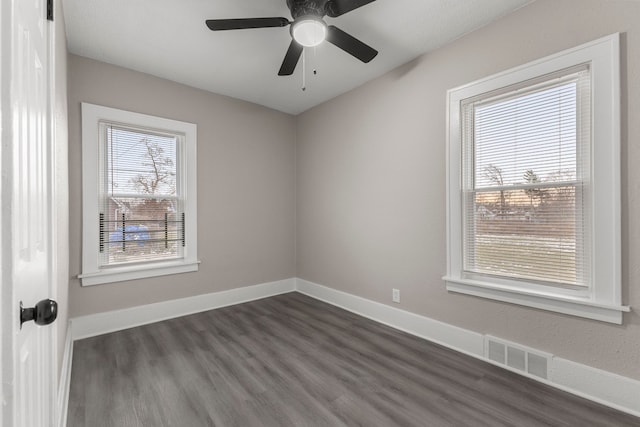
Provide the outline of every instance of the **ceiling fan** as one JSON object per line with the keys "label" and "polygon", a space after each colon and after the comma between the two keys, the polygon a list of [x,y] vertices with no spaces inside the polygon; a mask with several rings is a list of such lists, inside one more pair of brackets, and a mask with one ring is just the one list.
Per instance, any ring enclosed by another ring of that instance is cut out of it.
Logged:
{"label": "ceiling fan", "polygon": [[305,47],[311,47],[319,45],[325,40],[341,49],[365,63],[369,62],[378,54],[376,50],[333,25],[328,25],[323,21],[324,16],[338,17],[372,2],[376,0],[285,0],[291,13],[293,22],[283,17],[251,18],[237,19],[214,19],[206,20],[206,25],[213,31],[291,26],[290,31],[292,40],[278,74],[279,76],[292,75]]}

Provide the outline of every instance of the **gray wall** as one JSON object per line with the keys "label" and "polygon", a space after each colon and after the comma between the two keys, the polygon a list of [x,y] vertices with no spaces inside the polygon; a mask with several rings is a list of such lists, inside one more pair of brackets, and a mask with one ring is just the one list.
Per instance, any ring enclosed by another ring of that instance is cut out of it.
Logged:
{"label": "gray wall", "polygon": [[402,290],[400,308],[478,332],[491,334],[605,370],[640,379],[640,316],[635,312],[625,315],[622,327],[448,292],[441,278],[446,271],[445,198],[446,90],[615,32],[623,32],[622,54],[623,60],[622,184],[623,214],[623,302],[640,310],[640,167],[640,119],[640,1],[539,0],[526,7],[355,90],[298,116],[297,163],[297,277],[391,305],[391,287]]}
{"label": "gray wall", "polygon": [[67,162],[68,134],[67,95],[67,60],[68,56],[62,2],[58,1],[54,12],[55,40],[54,60],[55,64],[55,111],[55,183],[54,188],[56,193],[54,207],[57,218],[57,234],[55,238],[55,283],[57,287],[54,297],[58,304],[57,333],[58,372],[61,373],[68,322],[69,307],[68,290],[69,255],[69,231],[68,214],[69,210],[68,195],[68,166]]}
{"label": "gray wall", "polygon": [[[294,227],[295,122],[292,116],[245,102],[209,93],[148,75],[84,58],[71,55],[69,59],[69,92],[70,246],[70,279],[69,294],[72,317],[218,291],[288,278],[295,276]],[[81,101],[189,122],[198,124],[198,255],[202,262],[198,272],[87,287],[81,287],[77,277],[81,268]]]}

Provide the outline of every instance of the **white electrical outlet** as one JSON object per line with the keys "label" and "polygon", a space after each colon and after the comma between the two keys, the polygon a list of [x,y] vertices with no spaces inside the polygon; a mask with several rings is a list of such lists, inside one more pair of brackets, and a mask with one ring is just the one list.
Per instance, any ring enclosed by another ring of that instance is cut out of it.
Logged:
{"label": "white electrical outlet", "polygon": [[400,303],[400,290],[398,289],[392,289],[392,301],[396,303]]}

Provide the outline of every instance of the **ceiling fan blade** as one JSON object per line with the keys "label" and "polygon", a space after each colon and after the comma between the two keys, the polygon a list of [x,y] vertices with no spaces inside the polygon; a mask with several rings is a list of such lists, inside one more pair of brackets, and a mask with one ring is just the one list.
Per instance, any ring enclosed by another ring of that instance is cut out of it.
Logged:
{"label": "ceiling fan blade", "polygon": [[282,17],[272,17],[268,18],[257,18],[235,19],[216,19],[206,20],[207,27],[213,31],[229,30],[258,28],[281,27],[288,26],[291,22],[287,19]]}
{"label": "ceiling fan blade", "polygon": [[327,15],[331,17],[337,17],[342,15],[373,2],[374,0],[331,0],[327,2],[325,7]]}
{"label": "ceiling fan blade", "polygon": [[348,53],[365,63],[367,63],[377,56],[378,51],[374,49],[357,39],[345,32],[334,26],[328,26],[327,41],[333,44]]}
{"label": "ceiling fan blade", "polygon": [[298,43],[293,39],[288,49],[278,74],[279,76],[283,76],[292,75],[303,51],[303,46]]}

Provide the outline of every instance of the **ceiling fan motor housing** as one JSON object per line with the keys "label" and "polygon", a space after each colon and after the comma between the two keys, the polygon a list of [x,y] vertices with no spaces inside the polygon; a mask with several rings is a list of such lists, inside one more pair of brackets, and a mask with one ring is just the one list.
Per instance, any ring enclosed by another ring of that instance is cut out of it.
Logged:
{"label": "ceiling fan motor housing", "polygon": [[296,20],[300,17],[307,16],[314,16],[320,18],[320,19],[326,15],[326,7],[328,0],[287,0],[287,5],[291,12],[293,19]]}

